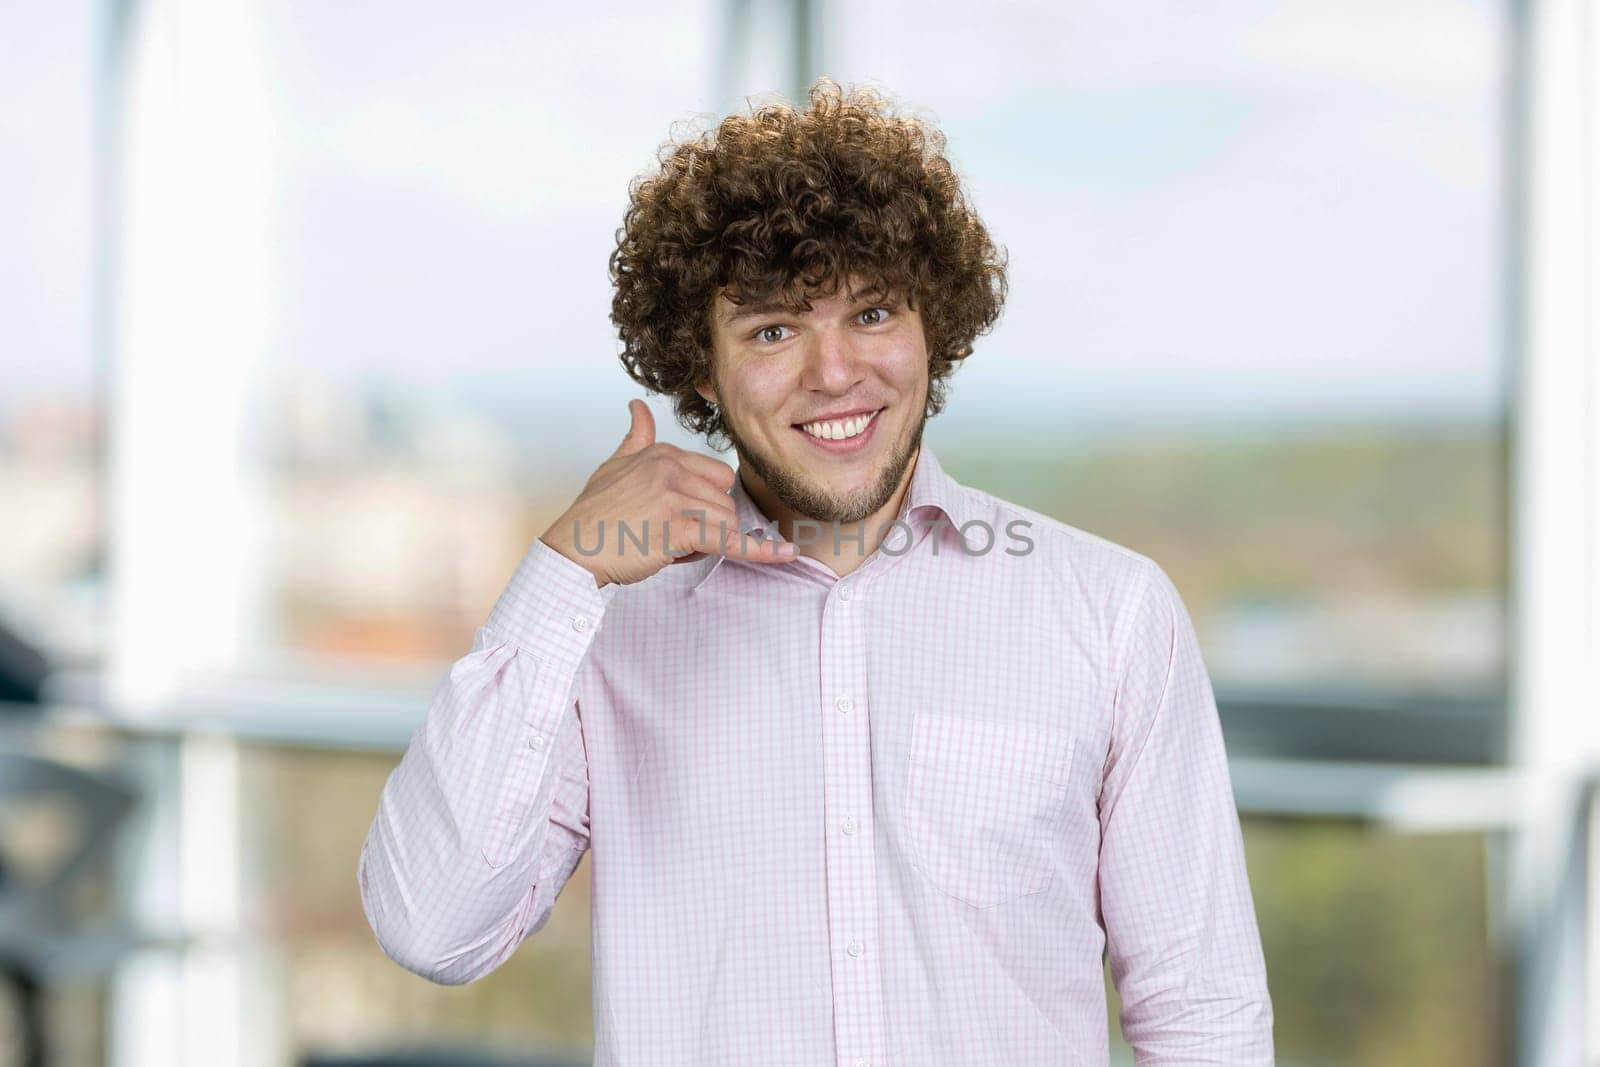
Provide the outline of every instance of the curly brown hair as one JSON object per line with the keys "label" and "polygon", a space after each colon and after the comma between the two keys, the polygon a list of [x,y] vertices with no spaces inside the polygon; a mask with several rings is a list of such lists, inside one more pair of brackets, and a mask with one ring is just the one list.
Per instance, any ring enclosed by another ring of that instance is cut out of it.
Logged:
{"label": "curly brown hair", "polygon": [[648,390],[672,396],[679,424],[713,442],[728,440],[719,410],[695,390],[712,379],[711,312],[717,294],[725,290],[734,303],[777,298],[796,310],[810,310],[810,297],[831,295],[853,279],[866,279],[865,295],[901,294],[922,317],[929,353],[928,416],[936,415],[945,403],[946,379],[1000,317],[1007,287],[1005,251],[992,242],[947,158],[945,135],[924,120],[894,115],[889,99],[867,88],[842,89],[826,76],[811,85],[805,112],[781,102],[724,118],[717,128],[681,142],[669,139],[658,152],[659,171],[636,176],[608,268],[615,289],[611,314],[624,346],[618,358],[630,377]]}

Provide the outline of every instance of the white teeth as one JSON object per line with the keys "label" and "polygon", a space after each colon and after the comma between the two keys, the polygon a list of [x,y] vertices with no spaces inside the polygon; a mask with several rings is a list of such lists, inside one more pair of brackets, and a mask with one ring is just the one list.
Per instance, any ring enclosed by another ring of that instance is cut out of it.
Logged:
{"label": "white teeth", "polygon": [[868,412],[851,418],[802,424],[802,429],[813,436],[830,440],[842,440],[852,438],[860,434],[870,422],[876,412]]}

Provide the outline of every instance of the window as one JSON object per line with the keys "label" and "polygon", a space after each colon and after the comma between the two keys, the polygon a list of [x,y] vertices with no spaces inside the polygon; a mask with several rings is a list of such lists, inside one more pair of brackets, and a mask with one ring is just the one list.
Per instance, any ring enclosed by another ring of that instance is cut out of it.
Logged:
{"label": "window", "polygon": [[1473,0],[1405,4],[1249,3],[1193,7],[1163,2],[971,5],[949,1],[874,0],[829,12],[823,62],[835,79],[880,85],[938,120],[992,234],[1009,248],[1011,288],[1003,320],[956,375],[948,409],[928,430],[957,476],[1150,555],[1169,570],[1193,615],[1220,696],[1277,713],[1315,703],[1447,700],[1475,724],[1486,701],[1503,715],[1505,598],[1503,113],[1509,91],[1502,10]]}
{"label": "window", "polygon": [[[1296,778],[1307,766],[1349,793],[1381,791],[1342,762],[1495,763],[1506,755],[1508,359],[1508,123],[1515,32],[1506,9],[1469,0],[1407,4],[961,4],[953,1],[539,8],[510,4],[366,11],[280,0],[263,7],[264,111],[252,115],[274,168],[261,245],[271,290],[247,438],[268,534],[236,685],[205,710],[253,740],[197,758],[198,778],[237,800],[240,973],[260,1009],[236,1030],[275,1039],[278,1058],[456,1041],[511,1054],[588,1055],[588,861],[570,881],[549,924],[497,974],[463,989],[432,986],[384,960],[360,914],[354,863],[381,787],[441,672],[465,650],[517,561],[625,430],[632,386],[616,363],[605,262],[633,178],[678,120],[704,120],[778,84],[788,59],[846,82],[875,82],[938,120],[992,235],[1011,252],[1007,314],[961,371],[928,437],[956,478],[1148,554],[1170,572],[1196,623],[1241,781],[1249,863],[1285,1061],[1491,1063],[1508,1044],[1501,850],[1510,809],[1484,801],[1491,829],[1426,833],[1337,819],[1339,805]],[[93,527],[68,518],[43,584],[4,603],[57,603],[84,647],[92,646]],[[19,318],[25,352],[82,351],[88,393],[91,299],[60,264],[63,341]],[[62,85],[63,115],[85,111],[94,69],[85,51],[82,86],[59,56],[20,76],[29,88]],[[79,167],[64,126],[27,125],[16,150]],[[41,242],[91,246],[88,207]],[[1438,812],[1457,795],[1424,782],[1405,796]],[[188,787],[165,811],[187,819],[206,794]],[[660,437],[697,447],[675,427],[655,398]],[[167,787],[191,774],[176,760],[154,764]],[[78,204],[70,181],[48,192]]]}
{"label": "window", "polygon": [[417,683],[458,655],[521,556],[628,428],[626,399],[636,394],[616,360],[607,260],[633,175],[649,167],[671,123],[711,109],[718,28],[713,5],[478,5],[470,15],[423,6],[381,18],[336,5],[287,2],[269,5],[264,27],[280,151],[274,246],[279,305],[264,391],[263,467],[272,527],[256,665],[284,673],[365,669],[392,682]]}

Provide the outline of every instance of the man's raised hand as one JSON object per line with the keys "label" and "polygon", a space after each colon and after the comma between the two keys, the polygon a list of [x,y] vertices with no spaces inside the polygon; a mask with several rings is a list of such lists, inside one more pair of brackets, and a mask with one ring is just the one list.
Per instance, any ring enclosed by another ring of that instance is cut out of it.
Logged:
{"label": "man's raised hand", "polygon": [[728,494],[737,475],[729,464],[655,440],[654,417],[642,399],[629,400],[631,425],[618,447],[590,476],[578,498],[539,539],[593,574],[598,585],[636,583],[672,564],[718,554],[763,563],[790,562],[794,557],[793,545],[742,536],[734,503]]}

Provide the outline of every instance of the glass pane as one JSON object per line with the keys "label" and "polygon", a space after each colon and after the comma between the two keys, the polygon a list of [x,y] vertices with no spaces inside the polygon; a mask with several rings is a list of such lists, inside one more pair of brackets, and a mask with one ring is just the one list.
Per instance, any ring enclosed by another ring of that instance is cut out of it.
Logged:
{"label": "glass pane", "polygon": [[100,376],[93,349],[95,119],[100,5],[80,1],[57,4],[16,4],[0,6],[0,150],[0,361],[0,619],[59,665],[98,658],[103,645],[100,611],[103,532],[101,519]]}
{"label": "glass pane", "polygon": [[1501,1062],[1498,1053],[1506,1024],[1498,945],[1490,934],[1499,924],[1489,906],[1490,880],[1500,876],[1492,862],[1501,837],[1470,833],[1407,835],[1336,823],[1254,818],[1246,821],[1246,849],[1273,989],[1284,1005],[1278,1015],[1284,1061],[1392,1064],[1486,1065]]}
{"label": "glass pane", "polygon": [[1191,609],[1218,688],[1267,683],[1312,690],[1337,684],[1498,691],[1504,681],[1504,241],[1502,156],[1508,32],[1500,6],[1474,0],[1189,4],[1001,3],[979,7],[955,0],[869,0],[828,7],[823,66],[840,81],[875,84],[937,120],[992,235],[1009,250],[1011,287],[1004,319],[957,373],[948,409],[928,430],[956,477],[1148,554],[1168,569]]}
{"label": "glass pane", "polygon": [[564,889],[545,928],[528,940],[502,968],[464,987],[436,985],[405,971],[382,954],[365,919],[356,886],[357,861],[382,785],[398,760],[396,755],[252,747],[241,750],[242,854],[246,857],[244,909],[267,1003],[280,1006],[281,1020],[252,1020],[297,1064],[310,1054],[368,1054],[405,1048],[464,1048],[525,1058],[540,1055],[588,1060],[594,1047],[590,1002],[589,861],[586,856]]}
{"label": "glass pane", "polygon": [[[1500,1050],[1508,1037],[1507,994],[1488,885],[1497,876],[1491,861],[1502,837],[1470,833],[1407,835],[1331,820],[1276,819],[1257,816],[1242,820],[1248,865],[1274,1005],[1276,1060],[1283,1067],[1336,1064],[1346,1067],[1488,1067],[1506,1062]],[[1134,1059],[1117,1026],[1121,1003],[1106,971],[1113,1065],[1131,1065]]]}
{"label": "glass pane", "polygon": [[426,3],[364,8],[286,0],[269,5],[267,43],[277,107],[282,176],[273,235],[279,293],[274,362],[263,396],[274,547],[260,655],[280,667],[371,668],[420,680],[459,655],[531,541],[560,513],[627,428],[626,398],[637,394],[617,363],[607,264],[633,175],[650,166],[672,123],[711,108],[720,7],[710,1],[662,6],[636,1],[595,5],[474,4],[471,14]]}

